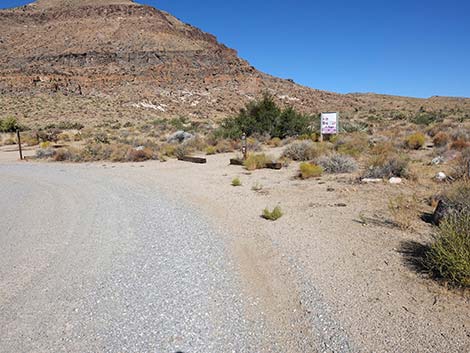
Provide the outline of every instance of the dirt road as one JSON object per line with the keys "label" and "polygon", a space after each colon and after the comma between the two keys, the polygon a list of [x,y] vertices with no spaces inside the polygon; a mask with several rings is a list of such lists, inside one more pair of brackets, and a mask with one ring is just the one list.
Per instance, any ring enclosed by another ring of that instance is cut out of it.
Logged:
{"label": "dirt road", "polygon": [[254,352],[268,348],[277,350],[268,343],[274,341],[265,327],[262,316],[246,316],[246,309],[257,304],[242,295],[237,277],[221,235],[209,227],[198,212],[179,205],[164,197],[157,189],[138,184],[98,167],[13,164],[0,166],[0,333],[0,352]]}
{"label": "dirt road", "polygon": [[[227,166],[228,155],[210,156],[207,166],[171,161],[166,163],[108,164],[0,163],[0,352],[371,352],[467,352],[470,347],[470,306],[468,297],[445,289],[407,267],[401,244],[426,240],[428,229],[408,234],[377,223],[361,223],[359,215],[384,217],[384,194],[398,191],[390,186],[351,186],[346,179],[325,177],[318,181],[301,182],[294,178],[298,165],[278,171],[265,170],[248,173],[243,168]],[[261,209],[281,204],[286,215],[276,222],[268,222],[260,218]],[[232,177],[240,177],[243,186],[236,188],[230,185]]]}

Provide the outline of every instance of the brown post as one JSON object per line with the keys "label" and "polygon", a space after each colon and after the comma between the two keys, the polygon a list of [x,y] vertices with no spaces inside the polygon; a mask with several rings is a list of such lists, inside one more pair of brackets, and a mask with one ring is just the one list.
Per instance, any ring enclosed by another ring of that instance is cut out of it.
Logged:
{"label": "brown post", "polygon": [[21,141],[20,133],[19,129],[15,132],[17,132],[17,137],[19,149],[20,160],[23,160],[22,148]]}

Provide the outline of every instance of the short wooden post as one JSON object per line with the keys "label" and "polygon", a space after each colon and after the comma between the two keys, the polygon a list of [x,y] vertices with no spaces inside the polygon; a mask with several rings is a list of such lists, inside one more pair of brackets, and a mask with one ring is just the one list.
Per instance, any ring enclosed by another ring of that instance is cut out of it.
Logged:
{"label": "short wooden post", "polygon": [[19,149],[20,160],[23,160],[22,148],[21,141],[20,131],[21,130],[17,129],[17,138]]}

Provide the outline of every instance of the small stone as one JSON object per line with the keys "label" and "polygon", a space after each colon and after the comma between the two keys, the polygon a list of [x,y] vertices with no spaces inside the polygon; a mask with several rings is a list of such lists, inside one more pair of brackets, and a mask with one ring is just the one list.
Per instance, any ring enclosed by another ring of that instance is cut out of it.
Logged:
{"label": "small stone", "polygon": [[435,165],[439,165],[443,163],[444,163],[444,157],[440,156],[437,157],[433,159],[432,158],[431,164]]}
{"label": "small stone", "polygon": [[436,174],[435,178],[436,180],[441,182],[446,180],[447,179],[447,175],[443,172],[440,172]]}
{"label": "small stone", "polygon": [[389,179],[389,183],[392,184],[400,184],[402,183],[402,179],[397,177],[393,177]]}

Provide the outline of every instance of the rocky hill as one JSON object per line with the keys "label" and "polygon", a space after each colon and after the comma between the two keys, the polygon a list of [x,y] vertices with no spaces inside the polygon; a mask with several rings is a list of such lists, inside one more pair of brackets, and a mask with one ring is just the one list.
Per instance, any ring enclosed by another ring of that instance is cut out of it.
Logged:
{"label": "rocky hill", "polygon": [[0,115],[12,115],[28,121],[65,119],[96,120],[181,115],[202,119],[215,119],[234,113],[248,101],[266,91],[271,93],[281,102],[292,105],[303,111],[314,113],[324,110],[337,110],[353,115],[381,111],[414,111],[422,108],[470,111],[470,99],[432,97],[427,100],[371,94],[355,94],[341,95],[300,86],[291,81],[273,77],[257,70],[238,56],[236,51],[219,43],[215,37],[177,19],[168,13],[128,0],[39,0],[29,5],[0,11]]}

